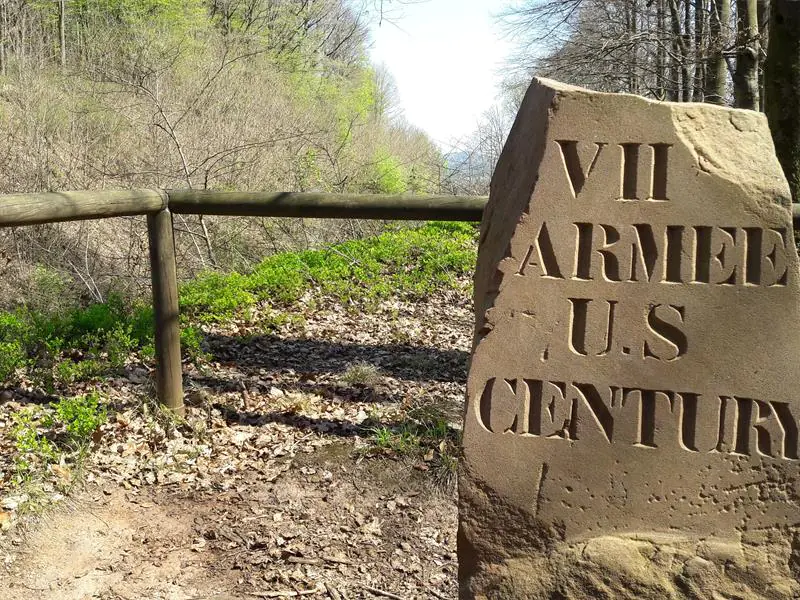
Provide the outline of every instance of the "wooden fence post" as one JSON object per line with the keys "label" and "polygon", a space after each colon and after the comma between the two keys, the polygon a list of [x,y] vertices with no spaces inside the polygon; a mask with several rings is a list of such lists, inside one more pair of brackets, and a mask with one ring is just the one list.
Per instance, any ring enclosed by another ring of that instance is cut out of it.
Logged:
{"label": "wooden fence post", "polygon": [[172,216],[168,208],[147,216],[155,328],[155,344],[157,387],[157,393],[159,401],[173,411],[180,414],[184,412],[177,280]]}

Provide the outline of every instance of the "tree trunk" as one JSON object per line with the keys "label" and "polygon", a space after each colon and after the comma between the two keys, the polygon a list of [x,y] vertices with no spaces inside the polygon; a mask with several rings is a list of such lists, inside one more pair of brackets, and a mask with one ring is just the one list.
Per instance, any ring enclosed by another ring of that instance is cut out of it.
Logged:
{"label": "tree trunk", "polygon": [[704,102],[705,76],[705,28],[706,0],[696,0],[694,10],[694,44],[695,66],[693,90],[693,100],[696,102]]}
{"label": "tree trunk", "polygon": [[758,61],[759,52],[757,0],[737,0],[737,36],[736,40],[737,56],[734,78],[734,103],[736,107],[754,110],[759,110]]}
{"label": "tree trunk", "polygon": [[773,0],[771,5],[769,49],[765,67],[765,87],[766,111],[775,145],[776,154],[789,183],[793,201],[797,202],[800,183],[800,114],[797,109],[800,104],[800,3],[795,0]]}
{"label": "tree trunk", "polygon": [[730,0],[711,0],[711,11],[709,31],[709,58],[706,76],[707,85],[705,94],[707,102],[718,104],[725,104],[727,73],[727,67],[724,55],[724,50],[727,39],[727,30],[730,19]]}
{"label": "tree trunk", "polygon": [[60,55],[60,61],[62,69],[66,69],[66,0],[59,0],[59,33]]}
{"label": "tree trunk", "polygon": [[683,46],[683,37],[680,20],[680,13],[677,4],[678,0],[669,0],[670,19],[671,23],[672,57],[670,72],[670,83],[668,95],[668,100],[673,101],[678,101],[682,99],[682,82],[685,87],[686,79],[685,53]]}
{"label": "tree trunk", "polygon": [[630,9],[626,17],[627,21],[627,26],[629,37],[634,41],[631,45],[631,51],[628,66],[628,82],[629,92],[635,94],[639,94],[638,59],[638,53],[639,43],[636,39],[638,31],[638,20],[639,16],[638,3],[639,0],[630,0]]}
{"label": "tree trunk", "polygon": [[0,5],[0,76],[5,76],[7,73],[7,49],[9,42],[9,34],[6,13],[6,5],[3,1]]}
{"label": "tree trunk", "polygon": [[[665,99],[666,95],[666,55],[665,48],[663,43],[659,43],[656,53],[656,86],[657,90],[656,95],[661,100]],[[657,15],[656,17],[657,35],[661,41],[666,37],[664,0],[657,0]]]}
{"label": "tree trunk", "polygon": [[683,0],[684,4],[683,25],[683,32],[681,36],[682,70],[682,80],[683,84],[682,95],[682,102],[690,102],[692,99],[692,89],[693,79],[690,75],[690,58],[692,55],[692,27],[691,4],[690,0]]}
{"label": "tree trunk", "polygon": [[765,102],[764,72],[766,56],[768,51],[769,27],[770,4],[769,0],[757,0],[758,21],[759,35],[759,44],[760,48],[758,60],[759,82],[759,106],[763,109]]}

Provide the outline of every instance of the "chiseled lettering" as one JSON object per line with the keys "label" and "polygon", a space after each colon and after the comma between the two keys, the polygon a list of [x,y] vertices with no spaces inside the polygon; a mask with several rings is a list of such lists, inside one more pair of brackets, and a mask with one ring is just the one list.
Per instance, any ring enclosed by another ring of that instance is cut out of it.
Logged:
{"label": "chiseled lettering", "polygon": [[569,298],[570,306],[570,317],[568,338],[571,351],[580,356],[604,356],[609,354],[614,343],[614,326],[617,301],[595,301],[591,299],[575,298]]}
{"label": "chiseled lettering", "polygon": [[786,229],[778,228],[769,229],[678,225],[655,226],[645,223],[618,225],[577,222],[572,224],[574,228],[574,254],[556,257],[550,231],[537,233],[536,243],[530,247],[521,270],[529,263],[539,265],[542,276],[563,278],[563,267],[569,268],[569,261],[574,258],[572,279],[584,281],[659,283],[682,283],[687,282],[718,285],[786,286],[789,274],[789,254],[792,250]]}
{"label": "chiseled lettering", "polygon": [[591,444],[598,443],[657,449],[679,449],[694,453],[731,453],[746,456],[761,456],[775,459],[798,460],[800,452],[800,430],[789,403],[741,397],[602,385],[587,383],[515,378],[489,378],[476,399],[474,413],[480,426],[490,433],[524,438],[559,439]]}
{"label": "chiseled lettering", "polygon": [[746,285],[781,286],[787,285],[788,274],[787,251],[787,233],[785,228],[770,229],[752,228],[744,229],[746,237],[745,280]]}
{"label": "chiseled lettering", "polygon": [[572,409],[572,402],[567,395],[567,385],[563,382],[532,380],[526,380],[530,392],[530,413],[528,434],[538,436],[568,438]]}
{"label": "chiseled lettering", "polygon": [[[519,275],[539,274],[539,276],[558,279],[563,279],[556,255],[546,223],[542,223],[534,244],[530,246],[528,251],[518,271]],[[535,270],[535,274],[530,272]]]}
{"label": "chiseled lettering", "polygon": [[682,283],[688,279],[687,271],[690,271],[690,265],[685,266],[684,259],[685,254],[684,250],[684,246],[690,246],[684,242],[685,230],[684,226],[675,226],[671,225],[666,227],[666,281],[670,283]]}
{"label": "chiseled lettering", "polygon": [[[520,414],[519,398],[522,386],[518,386],[518,379],[492,378],[487,381],[481,394],[477,409],[478,422],[488,431],[492,433],[505,433],[516,430]],[[525,402],[524,395],[521,401]]]}
{"label": "chiseled lettering", "polygon": [[709,452],[716,451],[719,440],[719,425],[722,406],[722,400],[718,397],[702,397],[698,394],[689,392],[679,392],[678,396],[681,404],[680,423],[680,447],[691,452]]}
{"label": "chiseled lettering", "polygon": [[[620,199],[628,201],[642,200],[667,201],[669,151],[671,144],[663,143],[651,143],[625,142],[618,144],[621,155]],[[594,172],[601,154],[609,142],[582,143],[576,140],[556,140],[573,197],[576,198],[581,194],[590,175]],[[642,150],[643,145],[648,151]],[[650,158],[649,165],[645,163]]]}
{"label": "chiseled lettering", "polygon": [[614,420],[610,412],[610,408],[615,389],[604,385],[608,391],[608,395],[605,399],[596,386],[592,384],[575,382],[573,386],[578,393],[583,409],[577,409],[570,423],[570,439],[577,440],[582,438],[588,432],[584,425],[588,420],[585,416],[589,416],[593,422],[593,426],[588,429],[591,431],[599,431],[608,443],[612,442],[613,438]]}
{"label": "chiseled lettering", "polygon": [[586,181],[594,170],[601,153],[607,144],[605,143],[594,143],[594,150],[586,168],[583,167],[581,159],[579,155],[578,141],[570,140],[555,140],[559,147],[570,185],[570,187],[573,197],[577,198],[583,189]]}
{"label": "chiseled lettering", "polygon": [[666,241],[665,236],[655,236],[652,225],[640,223],[633,225],[636,233],[636,242],[632,245],[631,274],[630,281],[659,282],[665,278],[665,266],[663,258],[665,255],[664,248]]}
{"label": "chiseled lettering", "polygon": [[790,412],[788,403],[771,402],[755,399],[735,397],[737,411],[735,453],[749,456],[758,455],[776,458],[796,459],[798,451],[797,444],[797,424]]}
{"label": "chiseled lettering", "polygon": [[700,283],[731,285],[742,283],[741,278],[743,271],[743,259],[742,244],[739,243],[743,237],[735,228],[698,226],[694,227],[696,239],[695,268],[694,281]]}
{"label": "chiseled lettering", "polygon": [[582,280],[592,280],[592,274],[591,270],[592,260],[592,254],[593,224],[589,223],[575,223],[576,233],[576,248],[575,271],[575,278]]}
{"label": "chiseled lettering", "polygon": [[629,227],[616,227],[609,225],[599,225],[595,230],[597,237],[592,242],[592,256],[600,259],[599,273],[605,281],[616,282],[635,280],[634,272],[635,268],[633,262],[638,240],[636,229]]}
{"label": "chiseled lettering", "polygon": [[782,457],[788,459],[798,459],[798,441],[798,426],[794,417],[791,412],[789,403],[771,401],[770,405],[776,417],[780,424],[783,434],[783,443],[781,449]]}
{"label": "chiseled lettering", "polygon": [[681,327],[684,323],[685,311],[683,306],[657,304],[650,307],[648,311],[647,320],[648,332],[652,334],[649,340],[644,341],[644,357],[653,358],[669,362],[676,360],[686,354],[688,347],[688,340]]}
{"label": "chiseled lettering", "polygon": [[735,398],[726,396],[720,396],[720,411],[718,423],[718,437],[715,451],[720,453],[731,452],[735,450],[737,422],[737,404]]}
{"label": "chiseled lettering", "polygon": [[677,440],[679,432],[677,425],[679,421],[677,395],[671,391],[667,391],[633,388],[623,388],[622,393],[622,400],[624,404],[638,404],[638,420],[635,438],[632,443],[637,446],[653,448],[657,448],[673,440]]}
{"label": "chiseled lettering", "polygon": [[646,153],[642,152],[643,143],[621,143],[622,157],[621,199],[629,201],[646,199],[648,200],[667,201],[668,169],[669,149],[672,144],[660,143],[649,143],[650,169],[650,178],[648,182],[639,176],[647,157]]}
{"label": "chiseled lettering", "polygon": [[653,160],[653,172],[650,199],[664,201],[668,199],[667,195],[668,177],[668,168],[669,150],[672,144],[661,143],[651,144]]}
{"label": "chiseled lettering", "polygon": [[620,145],[622,152],[622,170],[621,191],[620,195],[622,200],[636,200],[640,199],[638,187],[639,187],[639,155],[640,143],[626,143]]}

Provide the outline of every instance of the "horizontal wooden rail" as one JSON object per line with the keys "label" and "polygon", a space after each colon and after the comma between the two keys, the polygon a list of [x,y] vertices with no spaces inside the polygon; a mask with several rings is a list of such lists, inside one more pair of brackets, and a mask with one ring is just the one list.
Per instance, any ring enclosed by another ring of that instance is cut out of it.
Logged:
{"label": "horizontal wooden rail", "polygon": [[[64,221],[153,214],[168,207],[172,213],[243,216],[417,220],[479,221],[488,198],[484,196],[390,195],[369,195],[279,192],[235,192],[180,190],[132,189],[52,192],[0,195],[0,227],[19,226]],[[795,230],[800,228],[800,203],[792,205]]]}
{"label": "horizontal wooden rail", "polygon": [[479,196],[387,195],[359,195],[349,194],[270,192],[233,192],[178,190],[167,190],[169,208],[173,213],[275,217],[338,218],[363,219],[480,221],[487,198]]}
{"label": "horizontal wooden rail", "polygon": [[0,226],[12,226],[29,225],[54,222],[149,214],[155,213],[166,207],[166,196],[161,190],[139,189],[130,190],[108,190],[53,192],[4,195],[0,196]]}
{"label": "horizontal wooden rail", "polygon": [[[135,189],[119,191],[108,190],[0,195],[0,226],[17,226],[51,222],[135,215],[148,215],[148,226],[156,333],[155,337],[158,397],[168,408],[180,413],[183,409],[183,399],[178,298],[172,213],[243,216],[415,220],[480,221],[488,198],[477,196],[360,195],[315,193],[225,192],[212,191]],[[800,228],[800,203],[792,206],[794,229]]]}

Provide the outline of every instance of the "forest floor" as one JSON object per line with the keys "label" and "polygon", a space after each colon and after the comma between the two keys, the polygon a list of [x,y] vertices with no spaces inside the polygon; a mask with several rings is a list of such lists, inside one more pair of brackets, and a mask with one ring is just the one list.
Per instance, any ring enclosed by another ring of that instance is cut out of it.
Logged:
{"label": "forest floor", "polygon": [[[258,318],[205,328],[206,361],[186,364],[187,411],[179,420],[153,406],[152,367],[137,361],[130,362],[121,376],[94,385],[112,405],[107,422],[95,433],[93,449],[78,478],[65,466],[49,465],[47,481],[2,499],[0,511],[0,600],[44,599],[167,600],[255,598],[417,599],[457,597],[455,472],[466,371],[474,317],[465,288],[438,292],[422,304],[386,300],[366,311],[358,302],[348,305],[307,294],[298,304],[294,318],[279,324]],[[6,392],[0,406],[0,427],[12,422],[11,414],[38,399],[22,388]],[[56,493],[58,477],[82,482],[69,493]],[[16,510],[40,496],[39,509],[25,517]]]}

